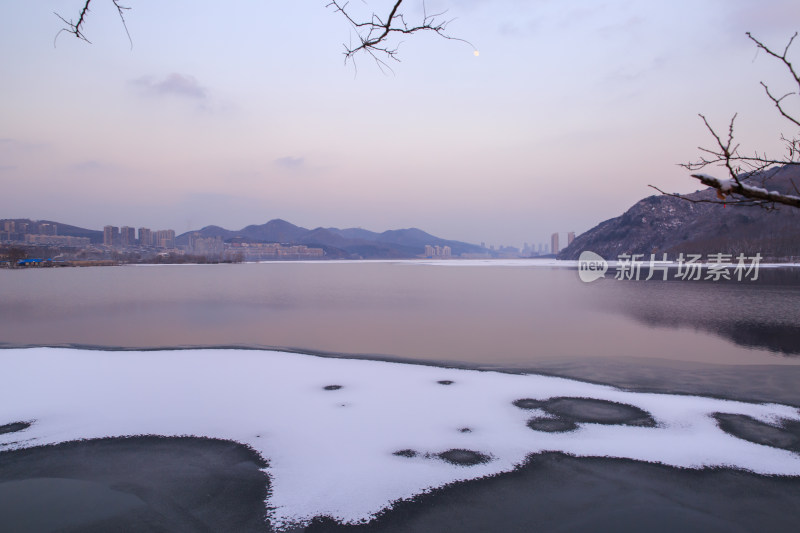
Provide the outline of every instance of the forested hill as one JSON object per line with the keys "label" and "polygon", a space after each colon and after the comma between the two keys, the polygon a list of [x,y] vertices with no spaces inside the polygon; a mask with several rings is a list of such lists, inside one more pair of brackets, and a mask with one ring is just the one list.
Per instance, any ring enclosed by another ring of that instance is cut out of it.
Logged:
{"label": "forested hill", "polygon": [[302,244],[325,249],[327,257],[356,258],[400,258],[415,257],[423,254],[427,245],[450,246],[453,257],[465,253],[481,253],[487,250],[477,245],[439,238],[416,228],[390,230],[379,233],[357,228],[344,229],[326,228],[306,229],[280,219],[274,219],[260,225],[250,225],[238,230],[230,230],[216,226],[208,226],[198,230],[187,232],[177,237],[177,244],[187,244],[192,233],[198,233],[203,237],[220,237],[224,240],[241,239],[256,242],[273,242],[291,244]]}

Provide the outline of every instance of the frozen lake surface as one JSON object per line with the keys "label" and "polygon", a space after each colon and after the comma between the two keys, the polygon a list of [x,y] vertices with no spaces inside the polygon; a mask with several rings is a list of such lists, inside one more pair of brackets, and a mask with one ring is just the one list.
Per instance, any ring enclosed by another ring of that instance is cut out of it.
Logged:
{"label": "frozen lake surface", "polygon": [[0,451],[76,440],[135,435],[198,436],[231,440],[248,445],[266,459],[271,491],[266,503],[271,524],[278,529],[305,524],[317,516],[328,516],[346,524],[367,521],[394,503],[449,484],[508,472],[523,464],[532,453],[559,452],[579,457],[625,458],[686,468],[731,467],[760,474],[800,476],[800,456],[792,448],[792,435],[782,428],[800,421],[800,409],[786,405],[749,403],[695,396],[631,392],[607,386],[548,376],[528,375],[251,350],[103,351],[45,348],[0,350],[0,365],[9,379],[0,391]]}
{"label": "frozen lake surface", "polygon": [[[706,490],[744,490],[763,485],[765,515],[746,513],[757,521],[787,515],[800,471],[800,268],[764,268],[757,282],[622,281],[609,278],[582,284],[575,269],[544,261],[396,262],[384,261],[0,270],[0,370],[0,451],[22,450],[83,439],[146,435],[207,437],[243,443],[261,456],[269,484],[265,506],[272,526],[286,529],[324,515],[343,523],[359,523],[426,494],[437,499],[464,480],[501,506],[513,501],[512,515],[524,516],[525,495],[497,497],[522,478],[524,487],[538,486],[537,469],[571,472],[564,488],[588,473],[603,495],[625,485],[672,513],[692,513],[682,499],[694,497],[683,475],[662,486],[673,474],[636,468],[668,465],[716,476]],[[137,503],[115,490],[130,474],[121,460],[120,481],[73,472],[76,487],[126,507]],[[139,461],[168,444],[146,440],[86,441]],[[64,491],[52,481],[19,479],[12,465],[0,463],[11,481],[0,482],[0,494],[17,494],[28,485]],[[564,520],[576,514],[565,502],[584,500],[578,488],[561,493],[545,487]],[[52,455],[25,463],[50,477],[63,469]],[[714,504],[733,520],[748,503],[727,496]],[[180,444],[164,457],[179,457],[182,449],[224,447],[231,442]],[[631,471],[625,484],[602,485],[610,472]],[[486,510],[475,519],[501,523],[505,519]],[[19,524],[53,509],[18,514]],[[641,472],[649,472],[651,491],[639,486]],[[465,502],[456,514],[473,510],[468,491]],[[587,495],[584,515],[598,505]],[[743,472],[789,477],[741,477]],[[528,470],[531,458],[550,458]],[[64,520],[95,519],[73,513]],[[193,501],[192,491],[182,488],[183,498]],[[169,495],[166,481],[157,494]],[[791,480],[787,493],[779,479]]]}

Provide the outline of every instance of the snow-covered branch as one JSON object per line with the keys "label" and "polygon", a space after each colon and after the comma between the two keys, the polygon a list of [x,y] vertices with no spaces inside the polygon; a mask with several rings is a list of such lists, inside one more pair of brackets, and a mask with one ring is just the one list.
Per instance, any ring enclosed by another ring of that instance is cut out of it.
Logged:
{"label": "snow-covered branch", "polygon": [[[719,134],[703,114],[699,115],[715,143],[712,148],[698,147],[701,155],[697,160],[679,165],[692,172],[691,176],[706,185],[717,190],[716,199],[697,199],[678,194],[669,194],[686,200],[735,205],[751,206],[755,205],[772,209],[779,205],[785,205],[800,208],[800,196],[767,189],[746,182],[770,169],[786,166],[800,165],[800,131],[796,131],[800,124],[800,119],[789,112],[786,105],[790,97],[800,98],[800,77],[789,58],[789,52],[797,33],[790,38],[782,53],[776,52],[754,37],[748,31],[747,36],[757,47],[782,63],[792,79],[793,84],[797,85],[799,91],[776,96],[762,80],[761,84],[767,96],[773,103],[781,116],[787,121],[790,128],[797,132],[793,135],[780,134],[780,140],[785,144],[785,151],[782,157],[771,156],[756,150],[751,153],[743,152],[735,138],[735,129],[736,113],[732,118],[725,134]],[[723,179],[716,178],[708,174],[696,172],[710,167],[721,167],[727,176]],[[792,182],[795,192],[800,195],[796,185]],[[659,188],[653,187],[663,193]]]}
{"label": "snow-covered branch", "polygon": [[751,185],[744,183],[739,179],[726,179],[722,180],[707,174],[692,174],[691,176],[705,185],[716,189],[718,198],[723,202],[727,196],[737,196],[760,202],[771,204],[779,204],[788,205],[793,207],[800,208],[800,196],[796,196],[768,190],[764,188]]}

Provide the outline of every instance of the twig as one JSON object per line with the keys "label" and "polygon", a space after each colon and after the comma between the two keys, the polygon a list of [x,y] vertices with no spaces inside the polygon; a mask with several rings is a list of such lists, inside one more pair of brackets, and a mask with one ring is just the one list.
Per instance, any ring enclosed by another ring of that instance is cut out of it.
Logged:
{"label": "twig", "polygon": [[407,35],[422,32],[432,32],[446,39],[460,41],[473,46],[464,39],[453,37],[446,34],[447,27],[453,19],[447,20],[442,19],[446,12],[428,14],[426,6],[423,1],[423,14],[422,21],[414,26],[407,23],[404,14],[399,10],[404,0],[396,0],[392,6],[387,16],[382,17],[374,12],[367,21],[357,21],[348,10],[349,2],[343,3],[339,0],[331,0],[326,6],[333,8],[334,13],[341,13],[353,28],[358,38],[358,45],[344,45],[345,61],[352,59],[360,52],[365,52],[374,59],[381,69],[386,68],[393,70],[381,57],[394,60],[399,62],[398,52],[401,42],[394,46],[387,44],[391,35]]}
{"label": "twig", "polygon": [[[58,13],[54,13],[66,26],[57,33],[54,39],[54,45],[55,47],[58,36],[63,32],[71,33],[80,39],[90,44],[92,44],[85,35],[83,29],[87,17],[90,11],[89,8],[92,0],[86,0],[79,14],[77,22],[68,21]],[[120,4],[121,0],[111,0],[117,11],[130,43],[131,49],[133,48],[133,43],[124,15],[124,11],[131,8]]]}

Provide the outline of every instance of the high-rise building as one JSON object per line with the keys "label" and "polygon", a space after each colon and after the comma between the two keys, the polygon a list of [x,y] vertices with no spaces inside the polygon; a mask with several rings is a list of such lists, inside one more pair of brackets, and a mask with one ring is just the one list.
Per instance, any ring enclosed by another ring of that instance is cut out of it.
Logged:
{"label": "high-rise building", "polygon": [[[189,236],[189,245],[188,250],[192,253],[200,255],[218,255],[223,253],[224,249],[224,244],[220,236],[212,237],[203,237],[201,233],[196,232]],[[302,246],[303,250],[298,251],[298,253],[303,253],[306,249]]]}
{"label": "high-rise building", "polygon": [[552,254],[556,254],[558,253],[560,249],[559,244],[559,233],[555,233],[551,235],[551,252]]}
{"label": "high-rise building", "polygon": [[39,223],[38,230],[39,234],[44,235],[48,235],[52,236],[57,235],[57,225],[48,223]]}
{"label": "high-rise building", "polygon": [[571,245],[575,238],[575,232],[569,232],[567,236],[568,240],[567,244],[569,245],[567,246]]}
{"label": "high-rise building", "polygon": [[138,229],[138,241],[140,246],[152,246],[153,244],[152,233],[150,229],[142,227]]}
{"label": "high-rise building", "polygon": [[136,244],[135,228],[126,226],[123,226],[120,230],[120,244],[125,247],[132,246]]}
{"label": "high-rise building", "polygon": [[119,229],[118,227],[107,225],[109,226],[104,226],[103,233],[103,244],[107,246],[113,246],[118,244],[120,239]]}
{"label": "high-rise building", "polygon": [[425,256],[429,258],[433,258],[452,257],[452,252],[451,247],[447,246],[433,245],[425,245]]}
{"label": "high-rise building", "polygon": [[159,230],[155,232],[154,245],[159,248],[171,249],[175,247],[175,234],[174,230]]}

